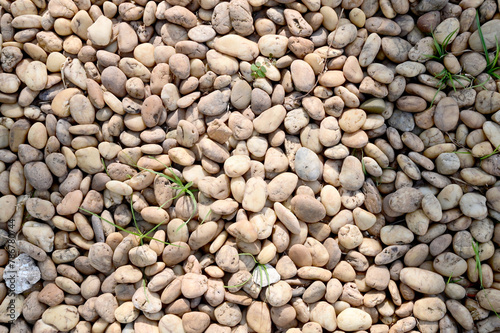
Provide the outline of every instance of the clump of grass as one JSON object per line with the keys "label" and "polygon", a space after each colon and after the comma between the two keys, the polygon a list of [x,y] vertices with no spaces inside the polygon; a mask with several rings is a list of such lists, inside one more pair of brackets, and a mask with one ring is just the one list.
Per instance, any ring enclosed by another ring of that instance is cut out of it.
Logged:
{"label": "clump of grass", "polygon": [[477,29],[479,36],[483,49],[487,64],[485,71],[487,73],[493,78],[497,80],[500,80],[500,75],[496,71],[500,70],[500,66],[498,66],[498,62],[500,54],[500,46],[497,38],[495,36],[496,44],[495,56],[493,57],[493,61],[490,60],[488,49],[483,35],[478,13],[476,10],[476,19]]}
{"label": "clump of grass", "polygon": [[455,29],[455,30],[446,36],[441,45],[436,38],[433,31],[431,31],[431,35],[433,39],[433,43],[437,53],[437,55],[431,54],[433,55],[424,55],[427,57],[442,62],[444,58],[448,53],[447,48],[450,42],[451,38],[457,33],[458,29]]}
{"label": "clump of grass", "polygon": [[[443,70],[435,75],[433,76],[438,80],[437,90],[431,102],[431,108],[439,92],[443,90],[450,85],[455,92],[457,88],[465,88],[472,87],[473,80],[474,78],[461,74],[456,74],[452,73],[444,66]],[[456,29],[447,35],[441,44],[437,40],[435,36],[433,31],[431,31],[431,35],[433,39],[433,44],[436,51],[437,55],[434,54],[426,55],[425,56],[431,59],[433,59],[443,64],[444,59],[449,53],[447,49],[452,38],[457,33],[458,29]]]}
{"label": "clump of grass", "polygon": [[267,69],[259,62],[255,62],[255,63],[251,65],[251,73],[252,77],[257,78],[264,78],[267,71]]}
{"label": "clump of grass", "polygon": [[[256,283],[258,284],[260,288],[259,293],[262,288],[263,283],[264,284],[263,276],[265,273],[267,280],[268,284],[270,283],[270,279],[269,274],[265,265],[258,262],[256,258],[250,253],[239,253],[240,256],[243,255],[251,256],[257,266],[254,269],[254,273],[257,269],[259,273],[260,283]],[[253,279],[253,272],[250,277],[251,278],[249,278],[243,282],[237,285],[229,286],[224,286],[224,288],[233,288],[240,287],[244,285],[252,279]]]}

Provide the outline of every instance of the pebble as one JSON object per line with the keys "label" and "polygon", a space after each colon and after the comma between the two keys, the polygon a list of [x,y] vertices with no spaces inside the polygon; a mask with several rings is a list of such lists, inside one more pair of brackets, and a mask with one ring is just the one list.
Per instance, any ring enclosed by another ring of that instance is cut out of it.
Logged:
{"label": "pebble", "polygon": [[295,170],[299,178],[306,181],[313,181],[317,180],[320,176],[322,171],[322,164],[318,157],[316,153],[305,147],[301,147],[295,154]]}
{"label": "pebble", "polygon": [[78,324],[80,317],[77,309],[75,306],[65,305],[59,305],[48,308],[43,314],[42,317],[43,322],[47,324],[52,325],[61,331],[68,331],[74,328]]}
{"label": "pebble", "polygon": [[419,292],[426,294],[438,294],[444,291],[445,285],[443,278],[439,274],[429,271],[418,268],[409,267],[411,268],[403,268],[400,273],[400,278],[402,282],[409,286],[413,289]]}
{"label": "pebble", "polygon": [[337,317],[338,328],[345,331],[355,331],[364,330],[369,329],[372,323],[371,318],[369,314],[359,309],[353,308],[347,308],[342,311]]}

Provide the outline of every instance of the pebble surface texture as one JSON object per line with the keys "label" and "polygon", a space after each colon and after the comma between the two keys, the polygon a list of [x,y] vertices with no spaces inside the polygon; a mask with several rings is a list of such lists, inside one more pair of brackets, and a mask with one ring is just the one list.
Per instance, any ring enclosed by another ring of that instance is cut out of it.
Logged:
{"label": "pebble surface texture", "polygon": [[500,11],[496,0],[0,0],[0,333],[319,333],[494,332],[500,330],[500,46]]}

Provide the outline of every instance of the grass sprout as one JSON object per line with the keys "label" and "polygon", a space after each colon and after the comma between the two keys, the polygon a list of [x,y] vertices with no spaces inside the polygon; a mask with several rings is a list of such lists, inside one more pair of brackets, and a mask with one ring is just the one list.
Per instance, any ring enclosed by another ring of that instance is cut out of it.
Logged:
{"label": "grass sprout", "polygon": [[[253,271],[258,270],[259,273],[260,283],[256,283],[259,285],[260,289],[261,290],[264,283],[263,276],[265,275],[267,279],[267,283],[270,284],[270,279],[269,274],[265,265],[258,262],[256,258],[250,253],[239,253],[240,256],[244,255],[252,257],[253,261],[255,262],[256,266]],[[224,288],[231,288],[240,287],[244,285],[248,282],[253,278],[253,272],[251,276],[251,277],[245,281],[237,285],[231,286],[224,286]]]}
{"label": "grass sprout", "polygon": [[458,32],[458,28],[454,30],[454,31],[447,35],[441,44],[438,42],[435,36],[433,31],[431,31],[431,35],[433,39],[433,44],[435,49],[438,54],[439,55],[423,55],[426,56],[426,57],[440,61],[442,61],[444,57],[448,54],[447,48],[450,42],[451,38]]}
{"label": "grass sprout", "polygon": [[[486,81],[476,86],[473,86],[474,77],[458,73],[452,73],[444,66],[444,70],[433,76],[439,80],[436,92],[431,102],[431,107],[433,106],[437,96],[438,96],[439,92],[445,89],[449,86],[456,92],[458,87],[463,89],[468,88],[474,88],[486,84]],[[430,32],[433,40],[433,45],[438,55],[432,54],[427,54],[423,56],[436,60],[442,64],[445,57],[450,54],[447,50],[451,40],[457,33],[459,29],[455,29],[445,37],[442,43],[439,43],[436,38],[433,31]]]}
{"label": "grass sprout", "polygon": [[168,242],[160,240],[150,236],[149,235],[159,228],[165,221],[163,221],[145,233],[142,232],[139,227],[135,215],[135,210],[134,212],[132,197],[130,203],[134,225],[137,231],[138,232],[134,232],[124,228],[106,219],[101,216],[82,207],[79,207],[80,210],[87,213],[92,215],[122,231],[134,235],[139,238],[139,242],[142,246],[144,244],[143,239],[147,239],[157,241],[162,243],[166,245],[179,246]]}
{"label": "grass sprout", "polygon": [[160,163],[171,173],[173,177],[168,176],[164,173],[160,172],[150,169],[138,166],[135,166],[140,169],[157,175],[166,179],[175,184],[176,185],[171,186],[172,189],[178,191],[177,194],[159,206],[158,209],[162,208],[168,203],[175,200],[184,195],[188,195],[190,197],[193,204],[193,211],[187,221],[186,221],[178,227],[176,231],[178,231],[183,227],[195,216],[197,209],[197,201],[194,192],[199,190],[192,188],[193,183],[192,181],[185,184],[183,184],[182,180],[179,178],[171,167],[166,165],[162,162],[152,156],[148,157]]}
{"label": "grass sprout", "polygon": [[267,75],[264,74],[268,71],[267,70],[260,62],[255,62],[255,63],[251,65],[251,75],[255,78],[263,78]]}
{"label": "grass sprout", "polygon": [[[177,191],[176,195],[160,205],[157,209],[162,209],[165,205],[179,198],[184,195],[189,196],[192,202],[193,206],[193,210],[191,214],[187,220],[177,228],[176,232],[186,225],[195,216],[197,209],[198,205],[197,200],[194,194],[199,189],[192,188],[194,182],[187,182],[185,185],[183,182],[177,175],[172,167],[168,166],[153,156],[149,156],[149,158],[154,160],[162,165],[165,169],[169,171],[172,176],[167,175],[167,174],[150,169],[142,167],[133,162],[133,159],[129,155],[125,154],[126,157],[132,162],[129,164],[141,170],[149,172],[166,179],[174,185],[171,185],[171,189]],[[107,174],[106,166],[103,159],[101,160]],[[132,175],[127,175],[128,179],[132,179]],[[135,222],[135,216],[133,208],[132,213]],[[92,213],[93,212],[85,211],[88,213]],[[110,221],[105,221],[107,222],[112,224]],[[207,213],[206,219],[209,215]],[[97,217],[101,218],[100,216],[96,215]],[[202,223],[206,220],[204,219]]]}

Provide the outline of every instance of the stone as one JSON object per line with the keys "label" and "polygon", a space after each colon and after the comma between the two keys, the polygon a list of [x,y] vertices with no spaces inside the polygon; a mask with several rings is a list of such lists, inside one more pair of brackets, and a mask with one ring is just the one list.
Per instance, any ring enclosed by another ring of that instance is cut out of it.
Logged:
{"label": "stone", "polygon": [[295,170],[298,177],[306,181],[313,181],[317,180],[320,176],[322,172],[322,164],[319,158],[316,153],[309,149],[304,147],[300,147],[295,156]]}
{"label": "stone", "polygon": [[[281,280],[281,276],[274,267],[269,264],[266,264],[261,266],[259,265],[254,268],[252,275],[252,280],[261,287],[263,288],[275,283]],[[267,270],[267,275],[266,273]]]}

